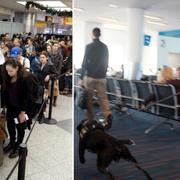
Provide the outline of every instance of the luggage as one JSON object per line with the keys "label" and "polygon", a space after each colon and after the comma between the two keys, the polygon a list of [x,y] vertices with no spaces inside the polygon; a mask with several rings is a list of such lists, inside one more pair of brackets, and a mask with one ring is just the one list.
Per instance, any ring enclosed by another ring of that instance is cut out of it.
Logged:
{"label": "luggage", "polygon": [[[4,160],[3,155],[3,143],[4,141],[7,137],[8,136],[5,128],[5,119],[6,121],[5,112],[3,111],[1,112],[0,113],[0,166],[2,166],[3,162],[3,158]],[[1,92],[0,94],[0,111],[1,109]]]}

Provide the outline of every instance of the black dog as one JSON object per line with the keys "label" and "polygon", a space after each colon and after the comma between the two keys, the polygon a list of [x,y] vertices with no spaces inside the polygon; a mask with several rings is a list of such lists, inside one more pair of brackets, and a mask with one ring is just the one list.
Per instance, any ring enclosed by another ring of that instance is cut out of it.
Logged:
{"label": "black dog", "polygon": [[111,172],[109,171],[108,167],[112,161],[118,162],[121,158],[125,160],[133,162],[136,167],[144,173],[148,180],[152,180],[152,179],[149,174],[145,170],[140,167],[137,161],[132,155],[128,149],[125,144],[130,145],[134,144],[134,141],[129,139],[127,140],[119,140],[115,138],[104,132],[104,131],[103,127],[94,120],[90,121],[86,120],[83,120],[77,127],[78,132],[79,130],[79,137],[80,135],[79,142],[79,156],[81,164],[85,163],[85,159],[84,156],[86,148],[89,152],[96,153],[97,155],[97,167],[99,171],[107,176],[110,180],[114,180],[115,179]]}

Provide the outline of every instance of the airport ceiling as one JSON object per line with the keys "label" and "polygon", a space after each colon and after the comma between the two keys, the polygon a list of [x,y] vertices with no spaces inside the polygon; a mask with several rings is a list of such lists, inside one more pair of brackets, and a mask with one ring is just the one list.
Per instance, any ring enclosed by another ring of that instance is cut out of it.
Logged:
{"label": "airport ceiling", "polygon": [[[78,9],[74,11],[75,21],[77,17],[78,18],[83,18],[87,21],[93,21],[107,23],[109,18],[109,22],[113,22],[113,20],[118,21],[118,23],[123,25],[127,25],[127,8],[140,8],[145,10],[145,15],[153,16],[161,18],[161,19],[151,20],[152,21],[156,23],[161,23],[161,25],[155,24],[150,24],[146,22],[150,20],[145,17],[145,29],[149,29],[158,31],[162,31],[180,29],[180,0],[74,0],[74,7]],[[99,19],[96,17],[101,17],[105,18],[103,20],[99,18]]]}
{"label": "airport ceiling", "polygon": [[[15,1],[27,1],[25,0],[1,0],[0,3],[0,7],[2,7],[6,8],[20,12],[22,12],[26,11],[25,6],[18,3]],[[72,0],[61,0],[61,2],[62,2],[66,5],[68,6],[66,7],[72,8]],[[58,3],[58,0],[54,0],[52,1],[57,1]],[[40,1],[44,1],[42,0],[37,0]],[[35,10],[33,11],[38,11],[36,10]]]}

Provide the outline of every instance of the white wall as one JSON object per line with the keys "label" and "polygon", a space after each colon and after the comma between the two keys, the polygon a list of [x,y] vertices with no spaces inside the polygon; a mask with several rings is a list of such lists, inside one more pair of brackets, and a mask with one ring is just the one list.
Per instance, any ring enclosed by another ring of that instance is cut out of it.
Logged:
{"label": "white wall", "polygon": [[[118,71],[119,71],[121,65],[126,63],[127,61],[127,40],[128,36],[126,30],[121,30],[113,29],[102,27],[102,35],[101,40],[108,46],[109,50],[109,66],[113,68]],[[87,33],[85,33],[85,22],[76,18],[76,15],[74,15],[73,36],[73,45],[74,43],[73,50],[74,64],[76,68],[80,68],[83,59],[85,46],[85,45],[90,42],[86,42],[85,34],[87,37]],[[156,32],[146,31],[145,34],[151,35],[151,41],[150,46],[144,46],[143,51],[143,52],[142,69],[143,73],[148,75],[153,74],[155,74],[157,69],[157,51],[158,37],[158,33]],[[91,37],[91,34],[88,35]]]}
{"label": "white wall", "polygon": [[0,22],[0,34],[5,33],[11,33],[9,34],[19,33],[23,32],[24,26],[22,23],[6,22]]}
{"label": "white wall", "polygon": [[143,70],[142,68],[143,74],[150,75],[156,74],[158,61],[158,32],[150,31],[146,31],[145,33],[146,35],[150,35],[151,36],[150,45],[148,46],[144,46],[143,51],[143,57],[142,64]]}
{"label": "white wall", "polygon": [[165,36],[159,36],[158,43],[158,67],[162,67],[163,65],[167,65],[171,66],[171,64],[169,60],[168,62],[169,53],[180,53],[180,38],[169,37]]}

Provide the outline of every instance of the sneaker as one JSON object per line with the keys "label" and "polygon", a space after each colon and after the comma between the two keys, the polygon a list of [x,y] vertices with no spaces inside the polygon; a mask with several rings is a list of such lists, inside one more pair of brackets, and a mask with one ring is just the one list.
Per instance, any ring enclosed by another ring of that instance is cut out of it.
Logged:
{"label": "sneaker", "polygon": [[20,148],[17,147],[13,148],[13,149],[11,153],[10,153],[8,157],[11,158],[16,158],[19,154],[19,149]]}
{"label": "sneaker", "polygon": [[15,143],[10,143],[5,147],[3,149],[4,153],[7,153],[11,151],[14,147]]}

